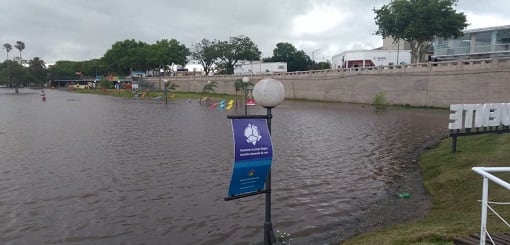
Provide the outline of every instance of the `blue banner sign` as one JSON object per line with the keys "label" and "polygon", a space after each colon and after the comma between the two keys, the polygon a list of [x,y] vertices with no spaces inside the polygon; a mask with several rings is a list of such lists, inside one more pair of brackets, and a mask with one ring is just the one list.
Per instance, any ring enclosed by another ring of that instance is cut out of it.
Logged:
{"label": "blue banner sign", "polygon": [[264,189],[266,178],[271,166],[273,155],[272,143],[266,119],[250,118],[243,118],[239,119],[232,119],[232,126],[234,142],[234,149],[235,159],[233,171],[228,194],[229,197],[249,193],[261,191]]}

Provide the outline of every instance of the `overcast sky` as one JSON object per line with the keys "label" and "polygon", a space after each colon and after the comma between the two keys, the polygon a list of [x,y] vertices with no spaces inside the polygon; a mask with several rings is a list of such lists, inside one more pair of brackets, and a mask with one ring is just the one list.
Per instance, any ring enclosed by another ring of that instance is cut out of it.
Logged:
{"label": "overcast sky", "polygon": [[[26,47],[21,54],[24,59],[40,58],[48,64],[61,60],[79,61],[102,57],[115,42],[127,39],[133,39],[151,44],[162,39],[176,39],[188,47],[204,38],[209,39],[227,40],[231,36],[245,35],[251,38],[262,52],[263,57],[270,57],[277,42],[289,42],[318,61],[330,59],[332,55],[348,50],[370,49],[382,46],[382,38],[373,34],[377,28],[374,22],[374,9],[390,2],[390,0],[250,0],[190,0],[186,1],[166,0],[145,0],[141,1],[119,0],[0,0],[0,44],[9,43],[14,46],[17,40],[23,41]],[[455,8],[468,16],[469,29],[493,26],[510,25],[510,5],[508,0],[460,0]],[[19,51],[13,48],[8,57],[19,56]],[[6,55],[4,48],[1,55]]]}

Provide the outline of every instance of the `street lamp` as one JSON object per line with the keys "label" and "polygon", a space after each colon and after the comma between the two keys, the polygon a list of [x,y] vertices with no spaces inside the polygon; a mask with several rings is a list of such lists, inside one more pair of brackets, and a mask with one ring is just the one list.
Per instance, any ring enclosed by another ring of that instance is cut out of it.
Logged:
{"label": "street lamp", "polygon": [[168,102],[167,97],[167,86],[168,80],[166,79],[163,80],[164,84],[164,88],[165,104],[169,103]]}
{"label": "street lamp", "polygon": [[245,100],[244,98],[245,106],[245,115],[247,115],[247,101],[248,89],[247,91],[248,84],[250,79],[246,76],[242,78],[242,82],[244,83],[243,89],[244,87]]}
{"label": "street lamp", "polygon": [[[253,95],[256,103],[267,109],[267,123],[270,135],[271,133],[271,117],[272,119],[271,109],[274,108],[283,102],[285,95],[285,91],[282,83],[276,79],[270,78],[266,78],[259,81],[255,86],[253,90]],[[276,239],[272,225],[271,218],[271,168],[269,170],[266,181],[266,187],[265,212],[264,235],[264,244],[269,245],[273,243]],[[244,83],[244,77],[243,80]]]}
{"label": "street lamp", "polygon": [[322,49],[319,49],[312,51],[312,61],[315,62],[315,58],[313,57],[315,57],[315,53],[321,50]]}

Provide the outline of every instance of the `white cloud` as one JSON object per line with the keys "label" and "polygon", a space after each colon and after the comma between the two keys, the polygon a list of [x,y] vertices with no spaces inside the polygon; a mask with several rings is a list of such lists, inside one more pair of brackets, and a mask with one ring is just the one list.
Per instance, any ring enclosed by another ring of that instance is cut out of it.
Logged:
{"label": "white cloud", "polygon": [[349,14],[344,11],[333,6],[328,4],[318,4],[314,5],[312,10],[303,15],[297,16],[293,18],[292,32],[294,36],[300,36],[304,34],[312,34],[317,35],[329,31],[331,31],[340,26],[340,25],[345,19],[349,17]]}
{"label": "white cloud", "polygon": [[467,29],[472,29],[488,27],[494,26],[509,25],[510,25],[510,18],[498,15],[490,14],[478,14],[474,12],[470,11],[466,11],[465,13],[466,15],[467,21],[469,25],[468,25]]}

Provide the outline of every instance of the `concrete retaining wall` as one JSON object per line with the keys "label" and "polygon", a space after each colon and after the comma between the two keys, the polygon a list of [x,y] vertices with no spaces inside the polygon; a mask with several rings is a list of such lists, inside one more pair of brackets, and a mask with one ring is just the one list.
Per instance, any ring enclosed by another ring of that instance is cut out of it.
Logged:
{"label": "concrete retaining wall", "polygon": [[[371,104],[378,93],[382,94],[388,103],[417,106],[447,107],[451,104],[460,103],[464,104],[473,103],[510,102],[510,59],[469,60],[461,61],[428,63],[354,69],[327,70],[273,74],[269,76],[281,81],[284,85],[287,99],[302,99],[324,101],[362,103]],[[177,91],[200,92],[207,81],[217,81],[216,93],[235,94],[234,82],[243,76],[229,75],[225,76],[164,77],[180,86]],[[255,83],[266,76],[255,75],[248,78]],[[158,86],[158,78],[148,79],[151,82]]]}

